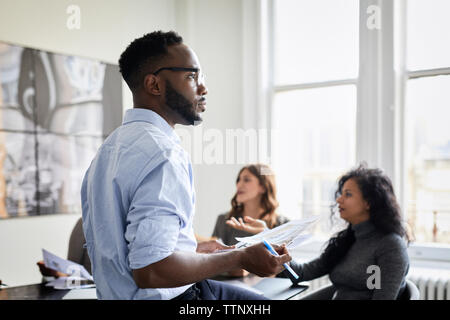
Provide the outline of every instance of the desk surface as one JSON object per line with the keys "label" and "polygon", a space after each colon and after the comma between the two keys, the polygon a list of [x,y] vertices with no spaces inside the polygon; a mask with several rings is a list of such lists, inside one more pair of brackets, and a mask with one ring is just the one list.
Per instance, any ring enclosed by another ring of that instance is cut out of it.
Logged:
{"label": "desk surface", "polygon": [[[289,279],[281,278],[262,278],[255,275],[251,275],[241,278],[217,277],[213,279],[222,281],[249,289],[264,293],[267,298],[274,300],[283,300],[290,299],[307,289],[308,285],[295,285],[294,287]],[[95,299],[95,289],[61,290],[57,290],[50,287],[46,287],[44,283],[43,283],[0,289],[0,300],[51,300],[74,299]]]}
{"label": "desk surface", "polygon": [[214,277],[213,279],[240,286],[246,288],[250,290],[254,290],[260,293],[264,293],[264,296],[272,300],[286,300],[291,299],[299,294],[308,288],[309,286],[305,284],[301,284],[293,285],[290,279],[284,278],[265,278],[259,277],[253,274],[251,274],[245,277],[235,278],[220,276]]}
{"label": "desk surface", "polygon": [[0,300],[61,300],[70,290],[56,290],[50,287],[46,287],[43,283],[21,286],[0,289]]}

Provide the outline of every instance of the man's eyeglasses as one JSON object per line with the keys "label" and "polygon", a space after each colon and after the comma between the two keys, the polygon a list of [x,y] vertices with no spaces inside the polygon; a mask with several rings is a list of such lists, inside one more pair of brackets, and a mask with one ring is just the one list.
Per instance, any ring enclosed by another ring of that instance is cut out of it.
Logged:
{"label": "man's eyeglasses", "polygon": [[164,70],[177,71],[187,72],[191,72],[195,74],[193,77],[197,84],[197,85],[204,84],[205,84],[205,77],[204,73],[201,72],[199,68],[178,67],[177,67],[162,67],[157,70],[152,74],[155,75]]}

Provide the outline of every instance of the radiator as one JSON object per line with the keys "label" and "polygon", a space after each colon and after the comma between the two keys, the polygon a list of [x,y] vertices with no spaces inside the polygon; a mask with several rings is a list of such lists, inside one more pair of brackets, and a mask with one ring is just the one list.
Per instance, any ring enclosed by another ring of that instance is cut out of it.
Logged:
{"label": "radiator", "polygon": [[[420,292],[420,300],[450,300],[450,277],[442,277],[442,278],[423,275],[412,275],[407,277],[407,279],[413,282],[418,288]],[[310,287],[295,298],[299,299],[303,296],[312,292],[331,283],[328,276],[323,276],[323,277],[307,282]]]}
{"label": "radiator", "polygon": [[419,276],[414,275],[407,277],[407,278],[416,284],[420,292],[420,300],[450,300],[450,278],[443,278],[429,277],[422,275]]}

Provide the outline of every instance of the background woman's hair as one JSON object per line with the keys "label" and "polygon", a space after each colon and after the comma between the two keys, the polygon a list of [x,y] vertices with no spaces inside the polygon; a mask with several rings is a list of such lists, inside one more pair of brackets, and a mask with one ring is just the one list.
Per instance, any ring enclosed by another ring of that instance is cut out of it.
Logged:
{"label": "background woman's hair", "polygon": [[[362,194],[363,199],[369,204],[369,219],[378,231],[384,234],[394,233],[407,240],[408,245],[411,239],[403,223],[401,211],[396,198],[392,183],[388,176],[379,169],[369,169],[365,163],[361,163],[357,168],[351,170],[342,176],[338,182],[338,187],[335,193],[335,201],[341,195],[343,186],[347,180],[352,179],[356,182]],[[325,263],[329,269],[333,268],[345,255],[355,240],[354,232],[349,224],[346,229],[339,232],[329,240],[327,245],[323,253]],[[331,220],[336,213],[336,202],[331,209]]]}
{"label": "background woman's hair", "polygon": [[[243,167],[239,172],[236,182],[236,184],[239,180],[241,173],[246,169],[258,179],[259,183],[264,189],[265,191],[262,195],[260,204],[264,211],[259,218],[265,221],[268,227],[271,228],[276,224],[277,216],[276,209],[278,208],[279,204],[276,197],[276,185],[275,176],[272,170],[268,165],[262,164],[251,164]],[[236,198],[237,196],[237,192],[231,200],[231,209],[227,216],[227,219],[234,217],[242,217],[243,211],[243,205],[237,202]]]}

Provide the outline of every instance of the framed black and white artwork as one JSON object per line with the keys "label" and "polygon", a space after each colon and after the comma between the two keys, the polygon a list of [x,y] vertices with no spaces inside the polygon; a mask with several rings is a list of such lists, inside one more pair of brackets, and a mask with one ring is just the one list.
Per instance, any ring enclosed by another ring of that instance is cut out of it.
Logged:
{"label": "framed black and white artwork", "polygon": [[0,218],[10,218],[14,217],[81,212],[80,192],[83,176],[101,143],[122,122],[122,83],[118,66],[92,59],[48,52],[0,42]]}

